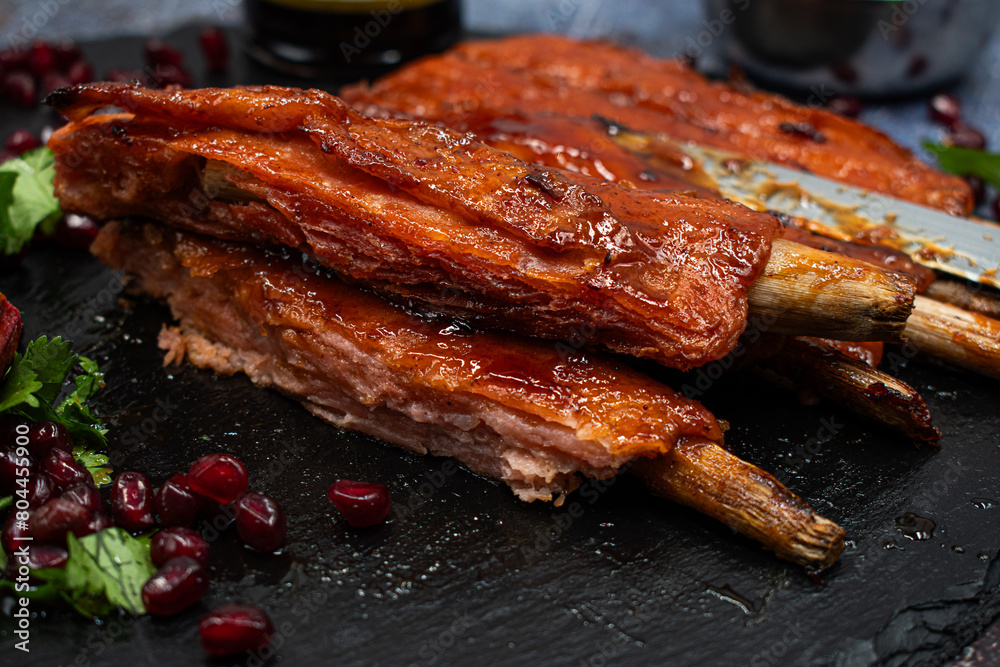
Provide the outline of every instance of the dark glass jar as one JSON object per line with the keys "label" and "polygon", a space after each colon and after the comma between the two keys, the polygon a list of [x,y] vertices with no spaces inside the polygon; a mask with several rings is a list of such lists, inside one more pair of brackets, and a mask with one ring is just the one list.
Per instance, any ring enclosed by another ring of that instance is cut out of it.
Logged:
{"label": "dark glass jar", "polygon": [[457,40],[461,29],[460,0],[248,0],[246,5],[249,27],[249,52],[260,62],[284,72],[305,77],[329,77],[346,80],[377,76],[406,60],[445,49]]}

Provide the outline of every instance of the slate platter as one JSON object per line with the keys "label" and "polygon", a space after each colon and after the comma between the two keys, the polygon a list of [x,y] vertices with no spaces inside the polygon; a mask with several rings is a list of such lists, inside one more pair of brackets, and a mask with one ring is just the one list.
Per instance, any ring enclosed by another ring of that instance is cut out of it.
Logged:
{"label": "slate platter", "polygon": [[[649,495],[631,478],[589,487],[574,498],[582,512],[519,503],[506,488],[442,460],[418,458],[382,443],[331,428],[276,392],[257,389],[244,377],[218,377],[188,366],[163,368],[155,336],[170,313],[157,303],[122,297],[117,276],[84,253],[39,243],[22,267],[0,274],[0,290],[22,309],[27,339],[43,334],[68,336],[106,370],[109,382],[98,403],[109,422],[116,470],[139,469],[159,483],[204,453],[226,450],[242,458],[251,472],[251,485],[279,499],[289,516],[289,545],[279,556],[262,556],[240,547],[231,525],[205,525],[212,542],[212,591],[200,605],[172,619],[114,617],[95,623],[64,611],[42,610],[32,621],[31,654],[13,651],[12,619],[0,615],[0,646],[4,665],[328,665],[610,664],[891,665],[945,664],[1000,617],[1000,388],[996,383],[938,366],[895,349],[897,373],[924,393],[944,435],[940,449],[915,446],[833,405],[801,406],[794,397],[741,377],[716,381],[702,400],[733,427],[726,439],[738,454],[772,471],[848,532],[850,543],[839,564],[818,583],[730,530]],[[230,599],[262,604],[279,629],[274,651],[229,662],[207,659],[198,643],[196,623],[205,610]],[[396,505],[386,525],[365,530],[346,530],[325,499],[326,486],[337,477],[377,480],[390,485]],[[227,77],[205,75],[194,46],[196,31],[189,28],[168,38],[186,48],[198,84],[226,85],[235,82],[300,84],[238,60]],[[141,40],[124,38],[84,45],[97,70],[140,66]],[[44,112],[23,113],[0,111],[0,134],[24,125],[38,130],[53,119]],[[931,539],[911,540],[896,523],[909,512],[935,522]]]}

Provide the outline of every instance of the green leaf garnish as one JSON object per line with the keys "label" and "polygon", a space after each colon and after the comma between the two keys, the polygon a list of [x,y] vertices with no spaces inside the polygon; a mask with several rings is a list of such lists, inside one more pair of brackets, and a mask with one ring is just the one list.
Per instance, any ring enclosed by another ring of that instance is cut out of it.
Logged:
{"label": "green leaf garnish", "polygon": [[54,194],[53,181],[55,173],[53,152],[44,147],[27,152],[23,155],[0,164],[0,250],[9,255],[18,253],[37,231],[47,235],[52,234],[63,212]]}
{"label": "green leaf garnish", "polygon": [[111,484],[112,480],[111,474],[113,470],[107,466],[109,459],[107,455],[88,450],[84,446],[78,445],[73,448],[73,455],[91,474],[97,487],[102,487]]}
{"label": "green leaf garnish", "polygon": [[[35,570],[33,574],[41,583],[29,591],[17,594],[37,599],[63,599],[81,614],[88,617],[107,615],[117,608],[135,615],[147,613],[141,598],[141,588],[155,572],[149,553],[149,538],[135,538],[121,528],[114,527],[78,539],[71,534],[67,536],[69,557],[64,568]],[[0,581],[0,590],[13,587],[14,581]]]}
{"label": "green leaf garnish", "polygon": [[[0,512],[9,507],[13,504],[13,495],[0,498]],[[0,569],[4,569],[1,566]]]}
{"label": "green leaf garnish", "polygon": [[[43,336],[28,344],[25,355],[17,354],[0,387],[0,412],[11,411],[33,421],[45,420],[56,421],[65,426],[74,440],[102,448],[106,446],[106,430],[84,402],[104,385],[103,375],[93,361],[72,351],[72,344],[57,337],[50,339]],[[75,387],[58,406],[54,405],[70,372],[76,366],[80,373],[75,379]]]}
{"label": "green leaf garnish", "polygon": [[976,176],[996,188],[1000,188],[1000,154],[990,153],[986,151],[935,144],[928,142],[924,142],[923,146],[935,156],[941,169],[952,174],[963,176],[970,175]]}

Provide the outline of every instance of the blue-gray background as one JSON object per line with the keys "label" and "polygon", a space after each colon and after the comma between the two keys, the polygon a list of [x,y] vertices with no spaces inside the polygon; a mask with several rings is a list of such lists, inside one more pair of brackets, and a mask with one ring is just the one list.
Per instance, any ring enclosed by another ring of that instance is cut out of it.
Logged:
{"label": "blue-gray background", "polygon": [[[683,52],[690,40],[704,30],[702,2],[691,0],[464,0],[466,29],[478,32],[557,31],[579,36],[615,38],[619,42],[636,45],[662,56]],[[0,46],[7,46],[11,35],[21,32],[28,22],[38,21],[40,11],[46,14],[38,36],[48,39],[65,38],[88,40],[117,35],[139,35],[164,33],[192,21],[238,27],[244,18],[241,0],[0,0]],[[1000,126],[994,123],[995,111],[1000,108],[1000,39],[994,38],[957,91],[964,102],[967,120],[980,127],[989,138],[991,147],[1000,147]],[[942,131],[927,120],[923,105],[911,102],[868,107],[862,119],[890,133],[896,140],[916,150],[923,139],[939,139]]]}

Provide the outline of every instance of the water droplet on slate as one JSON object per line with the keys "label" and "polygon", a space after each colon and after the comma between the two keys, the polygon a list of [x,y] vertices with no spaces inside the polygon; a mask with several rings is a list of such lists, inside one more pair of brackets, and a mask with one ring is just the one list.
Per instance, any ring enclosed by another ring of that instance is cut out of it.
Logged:
{"label": "water droplet on slate", "polygon": [[930,539],[936,526],[935,522],[929,518],[923,517],[911,512],[907,512],[895,519],[896,527],[902,534],[905,538],[916,541],[922,541]]}

